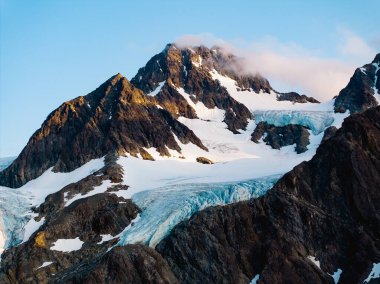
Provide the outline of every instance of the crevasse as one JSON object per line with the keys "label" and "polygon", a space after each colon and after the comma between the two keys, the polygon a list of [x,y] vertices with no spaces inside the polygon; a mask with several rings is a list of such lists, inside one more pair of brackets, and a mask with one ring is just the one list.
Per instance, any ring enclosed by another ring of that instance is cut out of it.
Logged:
{"label": "crevasse", "polygon": [[334,121],[334,115],[333,111],[312,111],[278,110],[269,110],[265,111],[255,111],[254,113],[256,124],[263,121],[273,125],[281,127],[290,124],[294,124],[301,125],[310,129],[315,136],[322,132],[328,127],[332,125]]}
{"label": "crevasse", "polygon": [[140,217],[133,225],[128,227],[121,235],[119,243],[121,245],[136,243],[142,243],[154,247],[171,232],[175,225],[184,220],[188,219],[197,212],[208,207],[218,205],[225,205],[261,196],[267,192],[274,184],[279,179],[281,175],[277,175],[244,181],[231,183],[189,184],[163,187],[158,189],[140,192],[135,194],[132,199],[142,210]]}
{"label": "crevasse", "polygon": [[22,241],[23,235],[23,228],[24,226],[30,218],[30,208],[31,206],[30,201],[25,194],[25,193],[20,190],[3,187],[0,187],[0,256],[3,249],[16,245]]}

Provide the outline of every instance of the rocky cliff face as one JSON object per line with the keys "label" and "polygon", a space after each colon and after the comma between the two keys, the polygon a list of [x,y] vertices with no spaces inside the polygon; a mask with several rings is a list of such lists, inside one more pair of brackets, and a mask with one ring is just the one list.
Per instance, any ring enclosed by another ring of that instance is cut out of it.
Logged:
{"label": "rocky cliff face", "polygon": [[307,145],[310,144],[309,138],[310,134],[307,128],[303,126],[299,125],[290,124],[282,127],[271,125],[266,122],[259,122],[256,127],[252,134],[251,139],[253,142],[258,143],[260,139],[263,139],[263,142],[275,149],[279,149],[282,147],[291,145],[295,144],[295,150],[298,154],[307,151]]}
{"label": "rocky cliff face", "polygon": [[377,54],[374,60],[369,64],[367,64],[362,67],[357,69],[346,87],[342,89],[335,101],[335,112],[344,112],[348,110],[353,113],[361,112],[371,107],[375,106],[379,104],[380,96],[379,98],[380,90],[380,80],[377,79],[380,77],[380,54]]}
{"label": "rocky cliff face", "polygon": [[134,156],[138,154],[147,159],[154,159],[143,149],[153,147],[162,155],[169,155],[168,148],[180,152],[181,148],[175,140],[175,136],[183,143],[193,143],[203,149],[208,150],[191,130],[176,120],[167,110],[158,108],[156,100],[144,95],[142,91],[133,86],[127,79],[118,74],[107,81],[94,91],[86,96],[77,98],[63,104],[49,115],[39,130],[35,132],[22,152],[12,164],[12,165],[0,173],[0,185],[12,187],[19,187],[28,181],[37,177],[52,166],[54,171],[64,172],[72,170],[95,158],[99,158],[111,152],[116,152],[120,155],[128,153]]}
{"label": "rocky cliff face", "polygon": [[[266,93],[275,92],[270,85],[268,81],[259,74],[253,75],[246,75],[241,69],[241,59],[217,47],[209,49],[203,46],[197,47],[181,48],[175,45],[168,45],[164,51],[154,56],[144,67],[140,69],[135,77],[131,81],[134,85],[141,89],[147,94],[154,94],[161,106],[169,110],[173,116],[184,116],[190,118],[196,118],[197,114],[185,98],[178,93],[178,89],[182,89],[191,96],[191,99],[194,103],[201,102],[208,108],[217,108],[226,111],[224,120],[231,131],[237,134],[239,129],[245,129],[252,116],[246,106],[236,101],[218,81],[213,79],[210,72],[214,70],[220,74],[228,77],[236,81],[236,89],[240,91],[245,90],[252,90],[252,96],[261,92]],[[288,100],[301,103],[310,102],[319,102],[314,99],[295,93],[290,93],[282,94],[278,93],[278,100]]]}
{"label": "rocky cliff face", "polygon": [[[204,47],[180,49],[174,45],[168,45],[163,52],[156,55],[147,63],[145,67],[141,68],[131,82],[148,94],[157,89],[160,84],[163,84],[162,89],[157,91],[156,97],[161,106],[171,111],[173,116],[184,116],[190,118],[196,118],[197,114],[184,97],[178,93],[179,87],[192,96],[191,99],[194,103],[201,102],[208,108],[215,108],[226,110],[225,121],[231,131],[237,133],[238,129],[245,129],[248,121],[251,117],[250,111],[242,104],[233,99],[223,87],[217,81],[213,80],[210,72],[212,69],[223,70],[222,65],[226,68],[232,59],[228,58],[221,53],[214,52],[209,49]],[[264,88],[270,88],[269,83],[264,79],[256,77],[258,79],[244,78],[240,79],[246,84],[254,86],[259,89]]]}
{"label": "rocky cliff face", "polygon": [[[158,245],[157,249],[167,261],[181,283],[247,283],[259,274],[259,283],[333,283],[332,274],[341,269],[340,283],[360,283],[367,277],[374,263],[380,261],[380,170],[380,106],[350,117],[343,123],[343,127],[323,143],[311,161],[302,163],[284,176],[266,196],[257,199],[227,206],[206,209],[176,227],[169,236]],[[319,261],[320,265],[316,264],[315,259]]]}
{"label": "rocky cliff face", "polygon": [[[108,155],[105,162],[105,166],[100,170],[76,183],[70,184],[54,194],[48,195],[44,202],[38,207],[34,209],[36,222],[43,221],[41,227],[24,242],[3,253],[0,271],[0,283],[46,283],[53,279],[55,275],[59,276],[64,271],[76,268],[82,263],[88,263],[98,256],[104,255],[117,241],[116,239],[107,240],[103,241],[103,236],[116,236],[136,218],[140,210],[132,201],[119,197],[113,193],[128,188],[122,188],[118,185],[111,185],[121,181],[122,169],[116,162],[116,156]],[[111,184],[105,192],[90,196],[84,195],[108,180]],[[61,248],[54,249],[56,242],[68,239],[75,243],[81,243],[80,247],[74,248],[68,243],[59,246]],[[69,203],[69,199],[79,195],[79,199]]]}

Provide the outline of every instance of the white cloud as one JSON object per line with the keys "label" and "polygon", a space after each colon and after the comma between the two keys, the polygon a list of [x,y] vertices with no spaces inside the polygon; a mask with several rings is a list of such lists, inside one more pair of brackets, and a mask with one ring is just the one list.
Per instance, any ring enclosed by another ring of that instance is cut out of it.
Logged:
{"label": "white cloud", "polygon": [[341,41],[339,45],[338,44],[338,49],[342,54],[347,55],[356,56],[364,58],[368,58],[370,56],[374,56],[375,52],[375,51],[364,39],[357,35],[346,29],[342,28],[338,30],[338,34],[340,35],[341,39]]}
{"label": "white cloud", "polygon": [[[339,30],[338,33],[342,40],[337,49],[340,53],[334,58],[319,55],[321,51],[309,50],[294,42],[282,42],[275,38],[270,36],[266,37],[254,42],[247,42],[243,40],[235,40],[232,42],[227,42],[210,34],[188,35],[182,37],[175,42],[181,46],[196,45],[202,44],[207,46],[218,45],[230,52],[236,55],[244,58],[242,67],[245,72],[252,73],[260,73],[270,81],[273,88],[279,91],[297,91],[314,97],[321,101],[326,101],[337,95],[341,89],[345,87],[356,68],[367,63],[371,62],[376,52],[362,39],[347,30]],[[361,61],[364,57],[366,61]],[[333,45],[332,49],[337,48]]]}

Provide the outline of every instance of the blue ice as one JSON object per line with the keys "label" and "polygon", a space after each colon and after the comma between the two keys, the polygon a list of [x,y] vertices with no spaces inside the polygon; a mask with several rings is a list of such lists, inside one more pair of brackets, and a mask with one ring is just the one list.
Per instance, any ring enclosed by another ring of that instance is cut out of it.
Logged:
{"label": "blue ice", "polygon": [[142,243],[154,247],[171,232],[175,225],[190,218],[195,213],[210,206],[225,205],[262,196],[268,191],[282,175],[278,175],[231,183],[190,184],[183,185],[169,186],[137,193],[131,198],[142,210],[140,217],[133,225],[128,227],[122,234],[119,243],[121,245],[133,243]]}
{"label": "blue ice", "polygon": [[315,136],[322,132],[334,122],[333,111],[304,111],[282,110],[277,111],[275,110],[270,110],[268,111],[255,111],[254,114],[256,123],[264,121],[270,124],[281,127],[286,125],[293,124],[301,125],[310,129]]}

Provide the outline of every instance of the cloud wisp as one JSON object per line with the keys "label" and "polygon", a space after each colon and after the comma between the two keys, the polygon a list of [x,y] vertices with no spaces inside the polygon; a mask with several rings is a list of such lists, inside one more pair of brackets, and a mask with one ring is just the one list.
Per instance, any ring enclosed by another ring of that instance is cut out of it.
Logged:
{"label": "cloud wisp", "polygon": [[345,87],[356,68],[365,64],[371,61],[375,55],[375,50],[368,45],[362,38],[347,30],[340,29],[337,33],[341,40],[337,46],[333,47],[338,53],[335,58],[320,56],[319,52],[307,49],[298,44],[290,42],[282,42],[273,37],[266,37],[254,42],[248,42],[240,40],[229,42],[218,38],[210,34],[186,35],[176,40],[176,44],[181,47],[203,45],[210,47],[216,45],[242,58],[240,68],[247,73],[260,73],[270,81],[273,88],[279,91],[295,91],[309,95],[314,97],[321,101],[325,101],[329,100],[338,94],[341,89]]}

